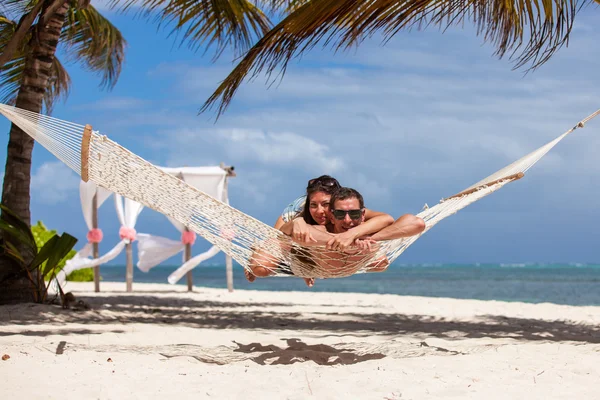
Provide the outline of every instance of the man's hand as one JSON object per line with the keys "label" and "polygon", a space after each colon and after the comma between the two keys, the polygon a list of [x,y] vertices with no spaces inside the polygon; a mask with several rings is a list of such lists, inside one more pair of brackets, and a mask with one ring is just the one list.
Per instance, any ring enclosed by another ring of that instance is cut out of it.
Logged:
{"label": "man's hand", "polygon": [[292,229],[292,233],[291,237],[296,241],[302,243],[317,242],[317,240],[312,236],[307,223],[301,218],[296,218],[293,222]]}
{"label": "man's hand", "polygon": [[372,240],[369,236],[364,238],[360,238],[356,239],[354,243],[361,251],[365,251],[368,250],[368,252],[372,252],[374,250],[372,246],[376,244],[376,241]]}
{"label": "man's hand", "polygon": [[354,233],[350,229],[349,231],[336,235],[327,242],[326,247],[329,250],[335,250],[343,252],[350,246],[354,244],[356,237]]}

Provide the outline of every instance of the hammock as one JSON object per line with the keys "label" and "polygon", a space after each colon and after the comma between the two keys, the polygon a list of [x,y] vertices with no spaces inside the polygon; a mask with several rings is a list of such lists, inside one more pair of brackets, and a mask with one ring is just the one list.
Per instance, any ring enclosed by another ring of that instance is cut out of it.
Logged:
{"label": "hammock", "polygon": [[0,112],[81,176],[84,181],[91,181],[104,188],[132,199],[178,221],[200,235],[234,259],[246,269],[256,266],[262,266],[271,270],[273,276],[290,276],[321,278],[339,278],[376,269],[385,262],[391,263],[424,233],[442,220],[509,183],[522,178],[525,172],[566,136],[599,114],[599,110],[587,117],[562,135],[531,153],[453,196],[444,199],[431,208],[426,207],[418,216],[426,222],[426,229],[420,235],[393,240],[378,242],[376,249],[370,252],[341,253],[318,246],[306,247],[294,242],[281,232],[206,194],[165,172],[92,129],[90,125],[80,125],[9,106],[0,104]]}

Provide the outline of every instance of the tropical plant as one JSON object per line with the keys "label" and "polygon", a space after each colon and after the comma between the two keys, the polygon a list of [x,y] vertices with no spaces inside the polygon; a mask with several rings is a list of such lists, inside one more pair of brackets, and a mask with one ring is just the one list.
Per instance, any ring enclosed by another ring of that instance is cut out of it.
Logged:
{"label": "tropical plant", "polygon": [[64,267],[65,259],[77,242],[76,238],[66,233],[60,235],[52,234],[41,248],[38,248],[34,235],[29,226],[7,207],[0,204],[0,208],[3,213],[3,217],[0,221],[0,229],[3,238],[1,244],[2,256],[10,259],[18,265],[22,274],[27,278],[31,285],[31,291],[34,301],[40,303],[45,302],[48,297],[48,287],[59,271]]}
{"label": "tropical plant", "polygon": [[[49,112],[56,101],[68,94],[70,83],[69,74],[55,55],[59,45],[69,61],[80,62],[86,69],[101,75],[101,87],[112,88],[118,79],[124,57],[125,41],[120,32],[86,0],[5,0],[0,5],[0,100],[36,113]],[[170,26],[173,32],[183,32],[183,38],[194,50],[205,44],[217,46],[217,56],[227,47],[231,47],[238,53],[245,51],[255,39],[269,30],[271,26],[265,14],[251,0],[196,0],[192,2],[179,0],[170,1],[158,0],[116,0],[111,3],[118,10],[128,11],[134,9],[143,17],[154,18],[158,23]],[[30,203],[31,158],[34,143],[32,139],[13,124],[10,131],[1,201],[26,223],[30,224]],[[6,280],[18,270],[18,266],[6,259],[0,259],[0,303],[7,301],[28,301],[21,297],[23,282]]]}
{"label": "tropical plant", "polygon": [[497,56],[501,58],[508,54],[517,69],[528,64],[530,69],[535,69],[547,61],[568,41],[576,14],[583,6],[596,3],[600,5],[600,0],[553,0],[549,1],[525,0],[506,1],[502,0],[475,1],[453,0],[380,0],[366,1],[344,0],[271,0],[272,7],[283,10],[287,15],[252,47],[201,108],[201,113],[216,106],[218,116],[223,113],[246,77],[265,73],[270,76],[279,67],[284,74],[289,61],[319,44],[338,50],[344,50],[358,45],[368,37],[380,32],[384,43],[401,31],[431,27],[447,28],[471,22],[476,26],[478,35],[495,46]]}
{"label": "tropical plant", "polygon": [[[31,230],[38,249],[38,251],[50,240],[57,234],[57,230],[50,230],[44,225],[42,221],[39,221],[31,227]],[[71,272],[66,278],[67,281],[71,281],[88,282],[93,281],[94,277],[93,270],[92,268],[85,268]],[[74,257],[76,254],[76,250],[70,250],[67,254],[57,265],[57,271],[55,271],[55,275],[65,267],[67,261]],[[41,268],[44,268],[45,264],[41,264]]]}
{"label": "tropical plant", "polygon": [[[58,44],[62,42],[66,60],[79,61],[86,68],[101,75],[101,86],[110,88],[116,83],[123,61],[125,41],[119,31],[92,6],[84,1],[44,0],[9,0],[2,3],[0,10],[0,101],[37,113],[50,111],[57,100],[66,96],[69,90],[70,78],[62,63],[55,56]],[[29,200],[30,196],[31,160],[34,143],[32,139],[13,124],[10,131],[1,202],[29,226],[30,220]],[[3,258],[0,262],[0,297],[12,302],[16,298],[32,300],[23,296],[26,281],[12,282],[9,278],[19,271],[20,267],[9,259]],[[27,262],[32,260],[24,247],[20,249]],[[3,220],[6,213],[2,212]]]}

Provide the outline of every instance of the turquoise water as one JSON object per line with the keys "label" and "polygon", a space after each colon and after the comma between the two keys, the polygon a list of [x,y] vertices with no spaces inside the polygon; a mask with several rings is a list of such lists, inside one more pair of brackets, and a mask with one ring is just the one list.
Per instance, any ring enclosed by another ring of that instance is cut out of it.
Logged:
{"label": "turquoise water", "polygon": [[[378,293],[466,299],[517,301],[534,303],[547,302],[572,305],[600,305],[600,265],[590,264],[515,264],[475,265],[424,265],[392,265],[385,273],[359,274],[348,278],[319,280],[313,288],[308,288],[301,279],[288,277],[258,279],[253,283],[249,283],[245,280],[241,266],[234,265],[234,287],[238,289],[270,290],[277,291],[316,291]],[[197,267],[193,273],[194,285],[217,288],[226,288],[225,267],[220,265],[210,265]],[[159,266],[146,273],[134,269],[134,282],[167,283],[167,277],[176,267]],[[125,266],[103,266],[100,271],[103,281],[125,282]],[[178,284],[185,285],[187,280],[183,278]]]}

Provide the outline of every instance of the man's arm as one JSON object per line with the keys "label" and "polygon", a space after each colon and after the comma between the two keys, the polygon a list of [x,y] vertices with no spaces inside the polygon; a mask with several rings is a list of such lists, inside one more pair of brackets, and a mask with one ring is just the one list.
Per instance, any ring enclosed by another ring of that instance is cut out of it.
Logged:
{"label": "man's arm", "polygon": [[356,239],[378,232],[394,223],[393,217],[387,214],[366,209],[365,214],[365,222],[357,226],[350,229],[346,232],[337,235],[327,242],[327,248],[336,250],[343,251],[348,247],[355,243]]}
{"label": "man's arm", "polygon": [[396,239],[401,238],[408,237],[420,234],[425,230],[426,226],[424,220],[411,214],[405,214],[399,218],[391,225],[372,235],[371,239],[376,241]]}
{"label": "man's arm", "polygon": [[366,209],[365,212],[365,222],[349,230],[348,232],[352,232],[354,236],[353,240],[365,236],[378,232],[394,223],[394,219],[391,215],[384,213]]}

